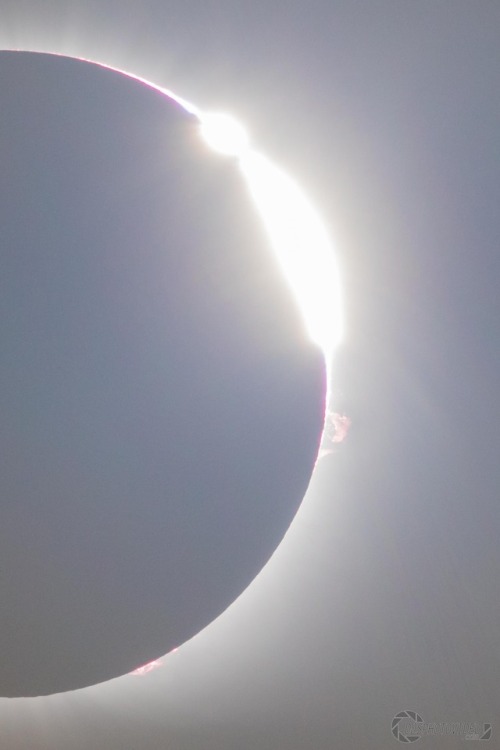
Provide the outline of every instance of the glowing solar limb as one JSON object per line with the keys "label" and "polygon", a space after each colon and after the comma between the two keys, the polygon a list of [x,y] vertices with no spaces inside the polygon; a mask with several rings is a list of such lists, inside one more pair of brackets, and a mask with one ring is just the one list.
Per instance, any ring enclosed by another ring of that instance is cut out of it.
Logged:
{"label": "glowing solar limb", "polygon": [[341,335],[340,289],[335,258],[326,230],[317,213],[297,184],[285,173],[265,157],[253,151],[247,151],[240,160],[240,165],[258,212],[263,220],[275,254],[300,308],[310,337],[323,350],[328,365]]}
{"label": "glowing solar limb", "polygon": [[244,128],[230,115],[198,112],[202,136],[210,147],[223,154],[237,157],[254,203],[264,223],[274,252],[301,311],[310,337],[324,352],[328,371],[334,348],[341,338],[341,318],[340,287],[336,262],[328,234],[319,216],[297,184],[283,171],[277,167],[267,158],[250,148],[248,136]]}
{"label": "glowing solar limb", "polygon": [[164,665],[161,659],[157,659],[152,661],[133,670],[130,674],[134,676],[143,676],[154,670],[158,669],[160,667]]}

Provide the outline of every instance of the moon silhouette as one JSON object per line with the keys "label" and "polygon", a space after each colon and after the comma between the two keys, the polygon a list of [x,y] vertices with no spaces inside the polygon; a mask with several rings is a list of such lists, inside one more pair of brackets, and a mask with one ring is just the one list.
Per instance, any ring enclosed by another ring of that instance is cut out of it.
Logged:
{"label": "moon silhouette", "polygon": [[216,617],[243,591],[278,546],[304,495],[316,457],[324,416],[325,370],[322,352],[308,339],[287,286],[269,252],[268,242],[237,167],[203,146],[196,117],[165,94],[126,75],[90,63],[48,54],[0,52],[0,224],[2,228],[0,280],[1,335],[0,396],[0,696],[41,696],[85,687],[123,674],[157,658],[189,639]]}

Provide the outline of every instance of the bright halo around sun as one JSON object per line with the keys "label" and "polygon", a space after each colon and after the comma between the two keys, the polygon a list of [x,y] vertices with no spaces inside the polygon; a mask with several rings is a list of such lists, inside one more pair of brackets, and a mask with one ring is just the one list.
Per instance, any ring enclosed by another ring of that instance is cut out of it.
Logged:
{"label": "bright halo around sun", "polygon": [[222,113],[210,113],[202,116],[201,132],[203,137],[209,146],[219,153],[229,156],[242,156],[248,148],[249,142],[248,135],[244,127],[230,115]]}
{"label": "bright halo around sun", "polygon": [[255,205],[264,223],[274,252],[302,313],[309,336],[324,352],[330,389],[330,369],[333,352],[342,335],[342,322],[340,284],[334,251],[326,229],[320,217],[300,187],[283,171],[262,155],[250,148],[246,130],[230,115],[198,112],[202,136],[209,146],[220,153],[236,157]]}

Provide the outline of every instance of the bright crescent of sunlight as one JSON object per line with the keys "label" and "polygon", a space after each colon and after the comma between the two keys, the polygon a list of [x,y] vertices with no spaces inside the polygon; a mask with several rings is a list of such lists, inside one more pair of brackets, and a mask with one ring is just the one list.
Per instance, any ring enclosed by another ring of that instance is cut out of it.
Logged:
{"label": "bright crescent of sunlight", "polygon": [[336,263],[326,230],[317,214],[303,193],[294,181],[265,157],[249,150],[241,159],[241,167],[257,209],[263,220],[279,263],[300,307],[310,337],[323,351],[328,362],[341,335],[340,292]]}
{"label": "bright crescent of sunlight", "polygon": [[229,115],[196,112],[201,124],[201,133],[206,142],[219,153],[236,157],[255,205],[263,221],[276,256],[302,313],[309,336],[324,352],[328,373],[334,348],[339,343],[342,332],[342,323],[339,276],[333,249],[326,230],[319,216],[300,188],[291,178],[268,159],[250,148],[247,134],[243,127]]}

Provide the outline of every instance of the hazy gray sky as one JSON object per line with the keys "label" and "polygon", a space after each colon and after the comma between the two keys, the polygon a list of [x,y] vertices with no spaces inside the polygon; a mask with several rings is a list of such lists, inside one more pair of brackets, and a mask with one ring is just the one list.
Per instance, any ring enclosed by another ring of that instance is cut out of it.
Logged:
{"label": "hazy gray sky", "polygon": [[[0,46],[32,47],[97,59],[149,78],[204,106],[228,107],[248,125],[258,145],[299,179],[317,204],[336,239],[345,295],[346,335],[334,365],[336,405],[353,419],[349,439],[319,466],[308,495],[282,547],[250,588],[221,618],[146,678],[129,677],[83,692],[30,701],[0,701],[3,749],[23,748],[255,748],[278,750],[399,747],[390,730],[392,717],[406,708],[418,711],[426,721],[493,722],[493,748],[500,733],[498,432],[500,235],[498,145],[500,102],[498,97],[500,9],[497,2],[420,2],[202,3],[53,2],[41,4],[1,1]],[[452,749],[460,740],[438,736],[416,744]]]}

